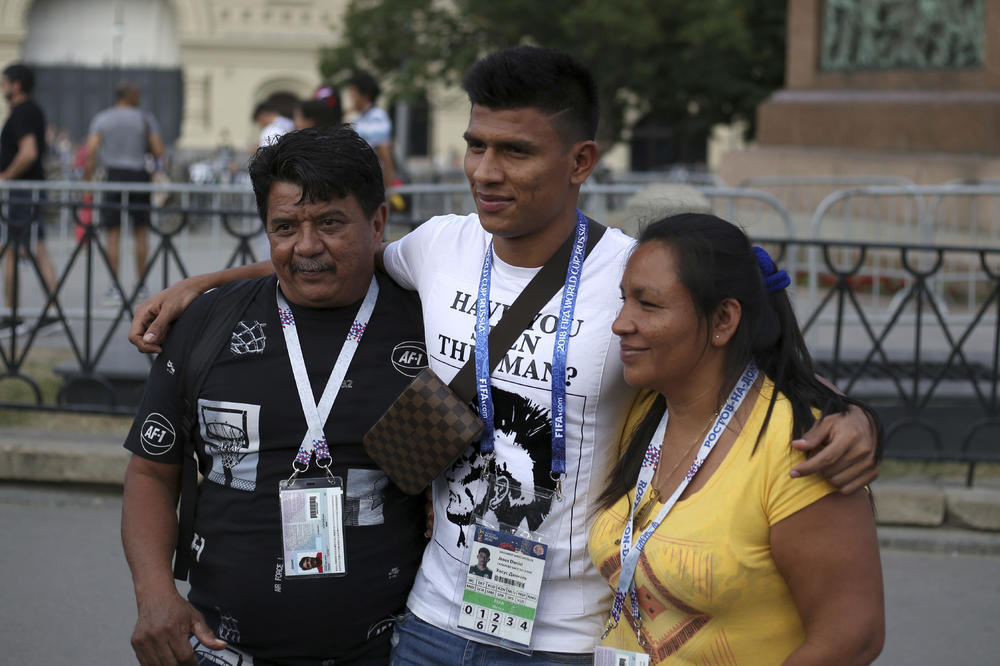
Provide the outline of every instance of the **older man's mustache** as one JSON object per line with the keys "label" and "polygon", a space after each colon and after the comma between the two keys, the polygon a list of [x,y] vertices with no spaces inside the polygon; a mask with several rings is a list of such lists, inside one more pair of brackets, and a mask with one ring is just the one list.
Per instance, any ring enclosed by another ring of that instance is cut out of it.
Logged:
{"label": "older man's mustache", "polygon": [[292,273],[301,272],[315,272],[328,271],[336,274],[336,264],[317,260],[300,260],[291,264],[290,268]]}

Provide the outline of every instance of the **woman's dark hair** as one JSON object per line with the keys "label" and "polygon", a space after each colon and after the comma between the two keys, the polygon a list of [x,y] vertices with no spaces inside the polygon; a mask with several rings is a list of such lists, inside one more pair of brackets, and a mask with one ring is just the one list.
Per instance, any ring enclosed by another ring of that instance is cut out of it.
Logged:
{"label": "woman's dark hair", "polygon": [[[876,455],[880,459],[882,450],[882,430],[875,413],[861,402],[838,393],[817,379],[812,361],[785,289],[768,294],[756,256],[746,235],[736,226],[713,215],[701,213],[683,213],[652,222],[641,234],[638,246],[656,241],[674,250],[680,281],[689,293],[698,317],[705,325],[706,345],[709,331],[708,323],[723,300],[731,298],[740,302],[742,312],[739,324],[729,343],[725,366],[725,380],[718,401],[722,403],[735,385],[750,360],[776,385],[764,420],[757,436],[757,444],[766,430],[779,391],[791,402],[793,418],[792,436],[797,439],[814,424],[813,407],[825,415],[845,412],[851,404],[863,409],[877,432]],[[658,396],[649,412],[628,436],[626,451],[612,471],[607,486],[598,499],[598,508],[609,508],[634,486],[649,442],[666,408],[664,396]]]}

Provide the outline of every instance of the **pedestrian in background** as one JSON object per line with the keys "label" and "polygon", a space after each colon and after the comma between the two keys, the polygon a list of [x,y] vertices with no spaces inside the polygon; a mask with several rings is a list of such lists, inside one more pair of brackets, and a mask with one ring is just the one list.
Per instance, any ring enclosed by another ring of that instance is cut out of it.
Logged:
{"label": "pedestrian in background", "polygon": [[[99,112],[92,121],[86,145],[85,181],[93,179],[98,161],[104,167],[106,182],[151,183],[151,175],[147,168],[147,155],[152,155],[155,160],[162,160],[165,151],[159,128],[153,115],[139,108],[141,95],[139,87],[131,82],[123,81],[117,86],[114,106]],[[144,300],[146,291],[142,283],[145,273],[148,254],[148,227],[150,223],[150,192],[128,192],[126,209],[113,208],[105,209],[101,216],[103,225],[107,228],[107,255],[114,275],[119,278],[120,229],[123,213],[127,210],[134,233],[136,270],[140,284],[137,291],[138,299]],[[104,193],[103,203],[121,206],[123,199],[121,190]],[[118,285],[112,284],[105,295],[106,303],[120,303],[122,297]]]}
{"label": "pedestrian in background", "polygon": [[[21,63],[14,63],[5,68],[0,79],[0,86],[10,108],[10,114],[0,133],[0,181],[43,181],[45,177],[42,159],[46,152],[45,117],[41,108],[30,96],[33,90],[35,79],[33,70]],[[44,192],[36,193],[29,189],[10,189],[6,216],[8,249],[5,267],[5,294],[8,306],[14,307],[16,299],[14,280],[18,257],[29,257],[29,245],[33,223],[38,234],[34,253],[40,273],[49,291],[54,293],[56,285],[55,271],[44,242],[45,232],[42,205],[29,203],[44,200]],[[0,330],[10,330],[23,323],[14,311],[0,321]],[[41,318],[38,328],[52,326],[58,320],[47,311]]]}
{"label": "pedestrian in background", "polygon": [[281,115],[280,111],[271,101],[263,101],[254,108],[253,119],[260,129],[260,133],[257,146],[253,146],[253,153],[258,148],[273,144],[279,137],[295,128],[292,120]]}
{"label": "pedestrian in background", "polygon": [[[386,189],[403,184],[398,176],[394,161],[392,147],[392,136],[393,126],[390,118],[384,110],[375,104],[381,92],[381,88],[373,76],[366,72],[358,71],[347,82],[348,93],[352,108],[358,115],[353,124],[355,129],[373,148],[380,159],[383,172],[383,178]],[[406,207],[402,196],[396,194],[389,197],[390,206],[394,210],[402,210]]]}

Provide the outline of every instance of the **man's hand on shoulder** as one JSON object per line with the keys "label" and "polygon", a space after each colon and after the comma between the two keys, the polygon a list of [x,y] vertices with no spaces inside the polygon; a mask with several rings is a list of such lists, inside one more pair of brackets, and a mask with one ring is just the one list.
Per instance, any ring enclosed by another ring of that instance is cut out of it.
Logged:
{"label": "man's hand on shoulder", "polygon": [[231,281],[260,277],[273,274],[273,266],[270,261],[261,261],[256,263],[189,277],[156,294],[138,306],[129,331],[128,340],[143,353],[161,352],[171,325],[201,293]]}
{"label": "man's hand on shoulder", "polygon": [[138,619],[131,640],[131,644],[138,660],[143,666],[161,666],[194,663],[194,653],[189,639],[192,634],[204,645],[215,650],[226,648],[226,643],[216,637],[208,627],[202,615],[176,592],[139,604]]}
{"label": "man's hand on shoulder", "polygon": [[197,278],[188,278],[161,291],[136,307],[135,315],[132,320],[128,340],[143,353],[161,352],[172,322],[179,318],[184,311],[203,291],[197,284]]}
{"label": "man's hand on shoulder", "polygon": [[864,487],[878,476],[877,445],[877,426],[869,418],[864,410],[854,405],[850,405],[847,413],[828,415],[819,420],[799,439],[792,442],[794,447],[810,455],[808,460],[794,467],[790,472],[791,477],[799,477],[817,473],[821,474],[844,494],[849,494]]}

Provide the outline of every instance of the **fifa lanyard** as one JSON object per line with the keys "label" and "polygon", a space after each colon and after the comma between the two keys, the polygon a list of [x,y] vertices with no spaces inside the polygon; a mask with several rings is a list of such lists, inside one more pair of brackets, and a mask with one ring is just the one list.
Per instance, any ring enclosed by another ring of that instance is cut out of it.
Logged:
{"label": "fifa lanyard", "polygon": [[[559,320],[553,351],[551,376],[552,388],[552,452],[551,473],[561,489],[561,479],[566,471],[565,453],[566,409],[566,364],[570,334],[586,251],[588,233],[587,218],[578,210],[574,243],[563,289]],[[489,344],[490,293],[493,251],[492,240],[484,258],[478,294],[474,352],[479,409],[485,428],[480,444],[481,454],[488,456],[494,452],[494,411],[490,385]]]}
{"label": "fifa lanyard", "polygon": [[337,358],[319,403],[315,402],[299,340],[294,316],[279,287],[276,291],[279,318],[294,379],[307,425],[307,430],[292,466],[294,470],[293,478],[307,469],[314,453],[317,465],[329,472],[332,459],[324,432],[324,427],[372,313],[379,291],[378,285],[373,275],[364,299]]}
{"label": "fifa lanyard", "polygon": [[[609,622],[604,636],[618,624],[624,605],[626,594],[629,598],[637,634],[639,630],[640,612],[634,580],[634,576],[643,547],[676,503],[721,437],[760,372],[752,361],[745,369],[719,413],[714,424],[705,437],[690,468],[674,492],[666,501],[650,525],[639,536],[638,540],[632,545],[635,513],[651,483],[659,462],[662,444],[669,418],[669,412],[665,412],[649,444],[641,466],[629,520],[624,527],[620,543],[621,570]],[[638,641],[642,644],[641,634]]]}

